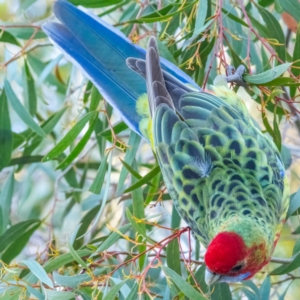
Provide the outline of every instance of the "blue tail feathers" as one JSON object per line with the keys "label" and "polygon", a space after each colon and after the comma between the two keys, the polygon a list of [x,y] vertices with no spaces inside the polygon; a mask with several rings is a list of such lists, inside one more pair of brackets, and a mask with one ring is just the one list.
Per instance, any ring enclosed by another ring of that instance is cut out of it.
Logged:
{"label": "blue tail feathers", "polygon": [[[141,94],[146,93],[146,84],[144,79],[138,74],[132,71],[126,64],[126,58],[131,57],[145,59],[146,50],[134,44],[128,39],[118,30],[95,16],[91,16],[64,0],[57,0],[52,7],[55,15],[61,24],[50,22],[43,25],[43,30],[52,40],[86,75],[94,84],[109,103],[120,112],[125,122],[135,131],[140,134],[139,125],[140,117],[136,112],[135,108],[137,99]],[[188,83],[199,89],[192,79],[177,67],[165,59],[161,58],[161,64],[163,69],[184,83]]]}

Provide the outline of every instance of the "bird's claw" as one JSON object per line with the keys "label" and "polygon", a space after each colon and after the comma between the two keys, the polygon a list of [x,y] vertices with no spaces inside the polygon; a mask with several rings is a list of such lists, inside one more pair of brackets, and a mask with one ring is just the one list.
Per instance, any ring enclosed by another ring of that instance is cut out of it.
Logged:
{"label": "bird's claw", "polygon": [[227,82],[230,83],[235,83],[236,85],[245,87],[246,86],[246,82],[244,81],[242,77],[245,72],[246,69],[244,65],[240,65],[236,70],[233,66],[227,66],[226,69],[227,76],[225,77]]}

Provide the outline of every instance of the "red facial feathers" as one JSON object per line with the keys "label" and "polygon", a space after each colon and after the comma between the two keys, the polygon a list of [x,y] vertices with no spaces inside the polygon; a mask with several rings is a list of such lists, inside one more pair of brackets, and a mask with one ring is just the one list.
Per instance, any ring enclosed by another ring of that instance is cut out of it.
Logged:
{"label": "red facial feathers", "polygon": [[247,247],[244,242],[241,236],[236,233],[232,232],[222,232],[217,235],[212,241],[209,245],[204,259],[208,269],[219,274],[227,274],[236,264],[244,259],[247,255]]}

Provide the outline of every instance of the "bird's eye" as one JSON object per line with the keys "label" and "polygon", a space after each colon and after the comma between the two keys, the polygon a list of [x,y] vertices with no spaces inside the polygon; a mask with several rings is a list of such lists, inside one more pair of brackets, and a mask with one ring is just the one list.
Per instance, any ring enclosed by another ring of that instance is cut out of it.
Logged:
{"label": "bird's eye", "polygon": [[242,266],[242,264],[238,264],[240,265],[237,265],[230,270],[236,272],[241,270]]}

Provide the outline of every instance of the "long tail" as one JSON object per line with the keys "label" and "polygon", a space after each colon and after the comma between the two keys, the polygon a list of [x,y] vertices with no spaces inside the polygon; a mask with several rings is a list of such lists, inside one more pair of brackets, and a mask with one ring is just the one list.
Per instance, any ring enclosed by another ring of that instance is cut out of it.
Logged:
{"label": "long tail", "polygon": [[[125,122],[135,131],[140,134],[139,127],[140,116],[135,112],[136,101],[139,96],[146,92],[146,85],[144,79],[138,74],[129,69],[125,62],[128,57],[134,57],[140,59],[145,59],[146,54],[146,50],[134,44],[128,39],[117,29],[96,17],[86,13],[64,0],[57,0],[52,7],[55,15],[61,24],[50,22],[43,25],[43,30],[51,39],[70,59],[74,63],[79,67],[94,84],[109,103],[120,112]],[[161,57],[160,61],[163,69],[182,82],[192,84],[197,90],[199,88],[192,79],[177,67]]]}

